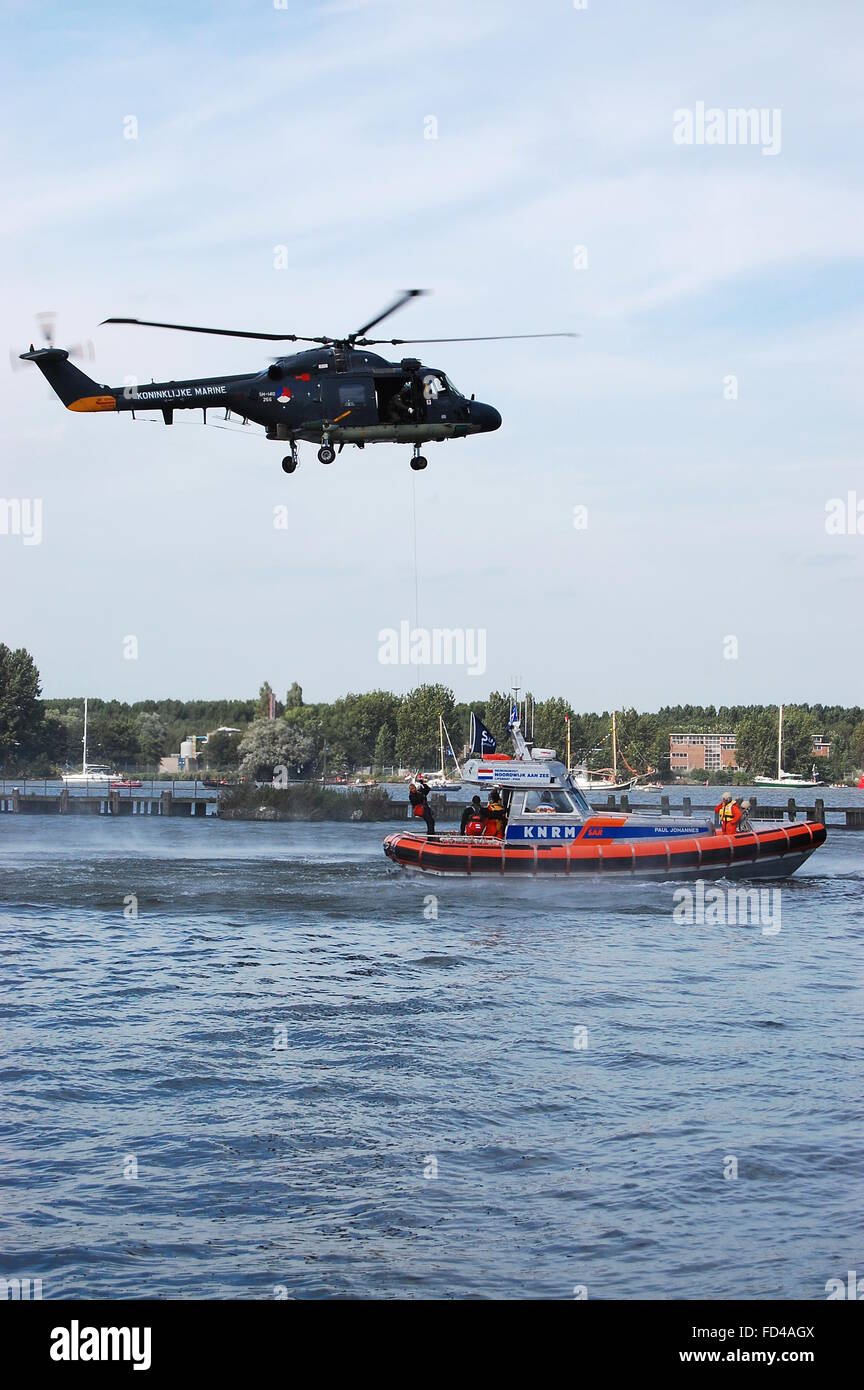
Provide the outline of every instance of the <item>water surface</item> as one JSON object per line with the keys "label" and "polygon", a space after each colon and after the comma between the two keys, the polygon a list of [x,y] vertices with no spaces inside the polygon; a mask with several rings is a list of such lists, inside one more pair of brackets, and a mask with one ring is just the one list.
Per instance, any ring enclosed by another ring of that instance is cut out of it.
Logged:
{"label": "water surface", "polygon": [[[782,890],[782,929],[774,936],[753,925],[685,925],[672,919],[674,885],[451,881],[404,876],[385,862],[380,839],[392,827],[2,816],[0,820],[0,1003],[3,1026],[0,1275],[42,1277],[44,1297],[297,1297],[350,1296],[568,1298],[582,1284],[591,1298],[825,1298],[825,1280],[864,1268],[861,1051],[864,835],[839,831]],[[587,1047],[573,1046],[577,1028],[587,1028]]]}

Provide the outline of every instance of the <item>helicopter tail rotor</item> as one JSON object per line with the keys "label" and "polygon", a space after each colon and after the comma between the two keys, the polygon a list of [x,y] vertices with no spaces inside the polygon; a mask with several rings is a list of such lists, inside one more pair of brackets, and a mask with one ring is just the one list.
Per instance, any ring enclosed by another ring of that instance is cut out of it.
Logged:
{"label": "helicopter tail rotor", "polygon": [[[62,351],[56,348],[56,324],[57,316],[55,311],[44,311],[34,315],[45,347],[39,350],[44,353],[51,350]],[[95,362],[95,349],[91,340],[82,343],[72,344],[64,351],[67,356],[85,362]],[[12,371],[22,370],[19,365],[20,360],[27,360],[28,355],[17,353],[14,349],[9,349],[9,358]],[[30,353],[37,351],[31,342]]]}

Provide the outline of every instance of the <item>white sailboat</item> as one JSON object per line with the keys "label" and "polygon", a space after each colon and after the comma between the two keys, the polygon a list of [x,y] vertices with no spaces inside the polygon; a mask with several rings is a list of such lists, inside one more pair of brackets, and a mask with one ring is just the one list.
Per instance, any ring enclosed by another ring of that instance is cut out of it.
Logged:
{"label": "white sailboat", "polygon": [[762,786],[781,788],[806,788],[821,785],[821,781],[818,776],[815,764],[812,766],[810,779],[806,779],[789,772],[784,771],[782,764],[783,744],[783,705],[779,706],[778,741],[778,768],[776,777],[764,776],[754,776],[754,784]]}
{"label": "white sailboat", "polygon": [[63,781],[65,785],[71,787],[108,786],[121,783],[123,779],[120,773],[111,770],[107,765],[87,763],[88,711],[88,701],[85,696],[84,705],[84,720],[82,769],[79,773],[63,774]]}
{"label": "white sailboat", "polygon": [[612,719],[612,738],[613,764],[611,777],[591,772],[584,761],[572,767],[570,765],[570,732],[569,719],[567,726],[568,758],[568,769],[575,785],[581,790],[591,793],[604,793],[627,792],[633,787],[635,779],[619,779],[617,767],[618,763],[617,742],[616,715],[613,710]]}
{"label": "white sailboat", "polygon": [[431,790],[444,791],[461,789],[461,780],[448,779],[445,766],[444,738],[446,733],[448,746],[452,755],[461,779],[461,770],[443,721],[443,717],[439,714],[440,767],[438,772],[429,775],[425,780],[426,784]]}

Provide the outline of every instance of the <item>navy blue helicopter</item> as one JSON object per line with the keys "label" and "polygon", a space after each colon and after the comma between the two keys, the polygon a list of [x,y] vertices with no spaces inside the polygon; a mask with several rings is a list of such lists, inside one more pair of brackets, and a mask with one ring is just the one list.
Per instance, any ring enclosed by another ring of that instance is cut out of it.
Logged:
{"label": "navy blue helicopter", "polygon": [[344,338],[249,332],[125,318],[106,318],[105,324],[123,324],[258,340],[314,344],[310,348],[273,360],[267,368],[257,373],[115,387],[99,385],[69,361],[69,353],[53,344],[21,354],[22,360],[35,362],[68,410],[82,412],[159,410],[169,426],[177,409],[203,409],[217,407],[265,427],[267,439],[287,442],[290,452],[281,460],[285,473],[293,473],[298,465],[298,441],[318,442],[318,461],[327,465],[349,443],[361,448],[378,441],[412,444],[411,469],[421,470],[428,465],[420,444],[493,431],[502,425],[498,409],[463,395],[442,369],[424,366],[417,357],[404,357],[397,364],[364,349],[377,345],[403,345],[580,336],[574,333],[526,334],[421,340],[369,338],[368,332],[424,290],[407,290],[378,315]]}

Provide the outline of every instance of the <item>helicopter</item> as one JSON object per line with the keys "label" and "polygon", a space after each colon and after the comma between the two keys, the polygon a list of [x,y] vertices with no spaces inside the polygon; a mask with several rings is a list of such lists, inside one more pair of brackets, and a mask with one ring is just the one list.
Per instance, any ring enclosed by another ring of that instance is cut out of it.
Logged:
{"label": "helicopter", "polygon": [[108,318],[102,322],[277,342],[308,343],[314,346],[271,361],[269,367],[255,373],[113,387],[98,384],[68,361],[70,354],[47,338],[47,346],[20,354],[21,360],[34,362],[68,410],[84,412],[159,410],[169,426],[177,409],[203,409],[224,406],[226,420],[231,414],[264,427],[267,440],[285,441],[290,451],[281,462],[288,475],[298,468],[298,441],[318,442],[318,461],[329,465],[346,444],[403,443],[412,445],[411,468],[418,472],[428,465],[420,444],[494,431],[503,423],[496,407],[464,397],[443,369],[424,366],[417,357],[404,357],[397,363],[365,350],[369,347],[580,336],[575,333],[541,333],[429,339],[369,338],[368,332],[426,290],[412,289],[403,291],[388,307],[344,338],[251,332],[124,318]]}

